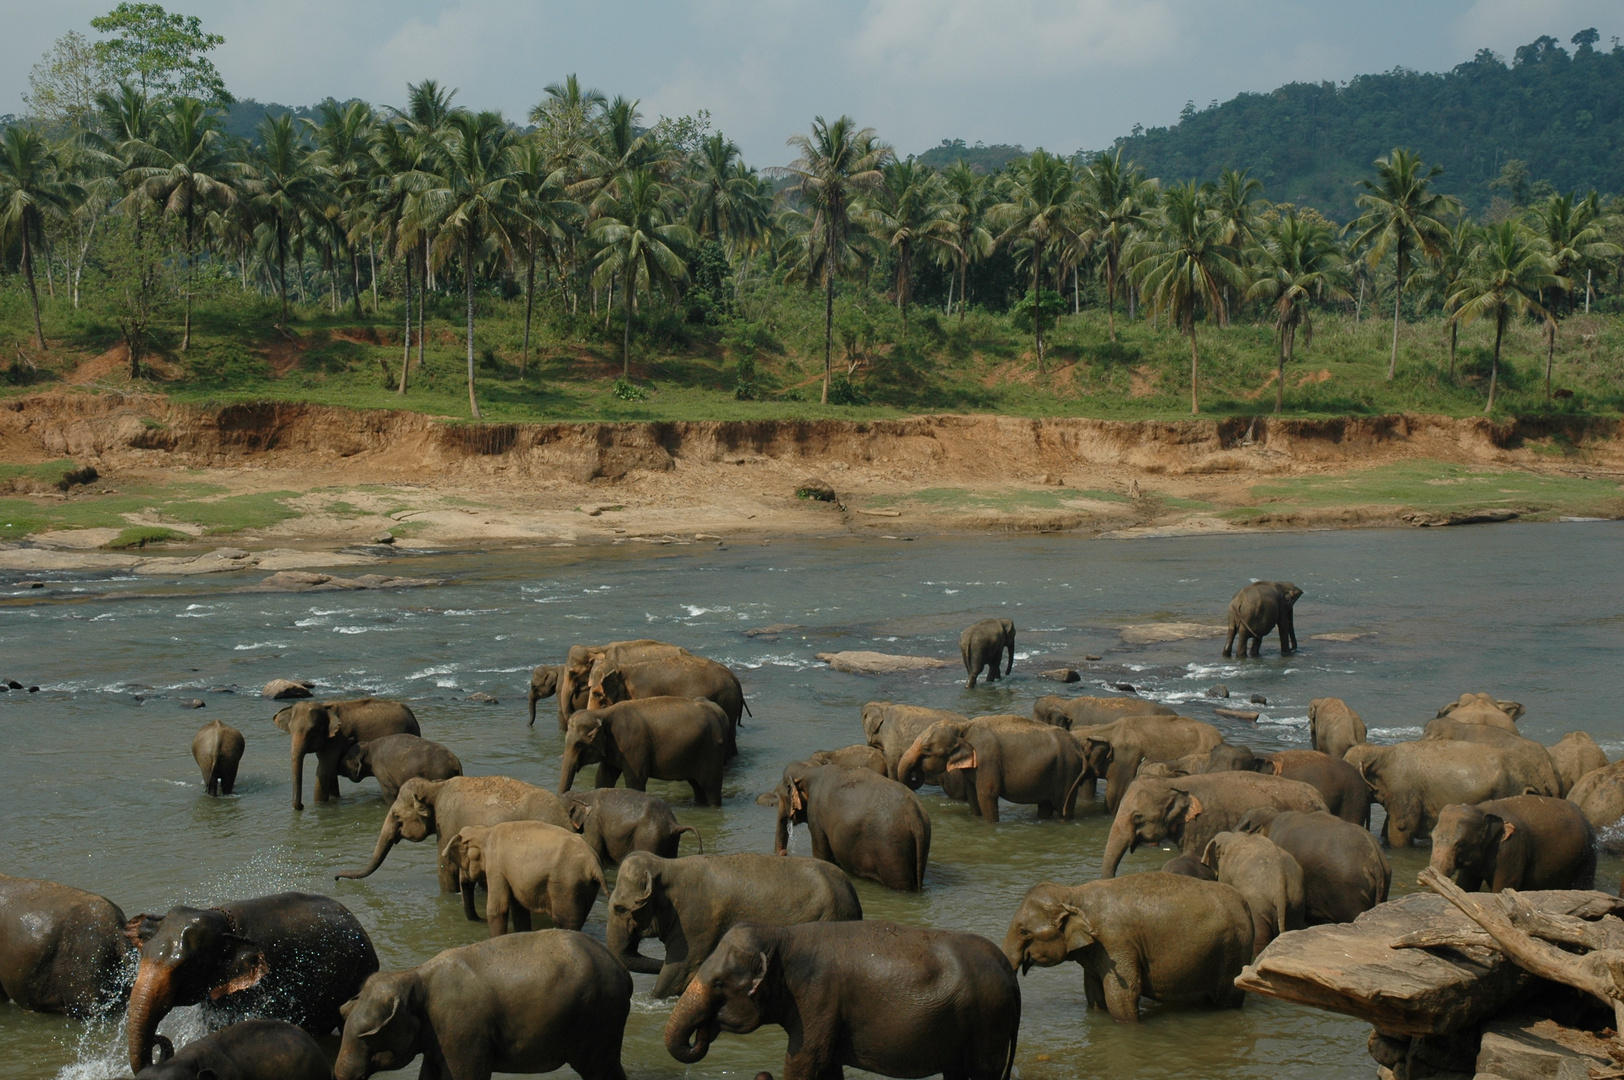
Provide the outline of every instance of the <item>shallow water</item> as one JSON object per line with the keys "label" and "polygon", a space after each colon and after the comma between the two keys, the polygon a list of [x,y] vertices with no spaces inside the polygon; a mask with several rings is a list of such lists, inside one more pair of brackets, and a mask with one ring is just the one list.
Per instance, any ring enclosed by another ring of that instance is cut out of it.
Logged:
{"label": "shallow water", "polygon": [[[323,695],[383,694],[409,700],[427,736],[453,747],[471,774],[505,774],[552,787],[562,745],[552,701],[543,702],[535,729],[524,727],[524,691],[530,666],[560,660],[569,643],[650,636],[677,642],[729,664],[741,677],[751,706],[721,809],[693,809],[686,785],[651,785],[704,833],[707,851],[771,851],[773,813],[753,803],[792,758],[861,740],[860,705],[883,698],[976,713],[1025,712],[1042,693],[1087,693],[1121,680],[1211,720],[1204,689],[1222,680],[1240,701],[1257,692],[1270,700],[1257,726],[1217,720],[1230,738],[1263,750],[1306,745],[1308,700],[1340,695],[1362,712],[1377,742],[1412,737],[1443,702],[1475,689],[1525,703],[1524,733],[1548,742],[1575,728],[1589,729],[1614,757],[1624,748],[1617,638],[1624,627],[1624,525],[1576,523],[1469,529],[1333,532],[1117,542],[1062,537],[818,541],[425,555],[398,561],[412,575],[445,577],[446,586],[403,593],[233,595],[243,576],[169,582],[83,576],[30,593],[1,578],[0,672],[43,690],[0,695],[0,872],[62,881],[109,896],[129,914],[301,888],[337,896],[367,925],[386,968],[407,966],[484,934],[436,889],[432,845],[402,843],[370,880],[334,883],[333,872],[365,865],[386,808],[372,783],[344,786],[338,804],[291,811],[287,745],[256,689],[274,676],[315,678]],[[1086,1013],[1080,971],[1068,965],[1025,977],[1018,1075],[1033,1080],[1106,1071],[1161,1078],[1370,1077],[1364,1023],[1254,997],[1242,1011],[1147,1010],[1138,1028]],[[857,883],[868,916],[978,931],[999,942],[1026,887],[1043,880],[1077,883],[1096,877],[1108,823],[1096,803],[1065,824],[1010,805],[992,827],[926,788],[934,835],[926,891],[908,896]],[[1118,626],[1160,620],[1220,622],[1231,593],[1253,576],[1293,580],[1307,591],[1297,610],[1302,651],[1282,659],[1272,637],[1260,660],[1222,661],[1220,638],[1124,647]],[[53,1076],[86,1080],[123,1073],[122,1033],[0,1006],[0,1079]],[[883,678],[833,673],[813,653],[854,648],[955,657],[958,630],[979,617],[1008,615],[1018,623],[1018,662],[1011,680],[967,692],[957,667]],[[782,1030],[721,1037],[704,1063],[684,1071],[659,1041],[668,1006],[648,999],[653,977],[641,975],[623,1057],[631,1077],[723,1077],[782,1067]],[[248,748],[234,798],[207,799],[188,751],[193,730],[216,715],[246,732]],[[1395,893],[1412,889],[1425,849],[1395,853]],[[1066,690],[1034,673],[1066,662],[1088,668],[1089,681]],[[1123,872],[1156,868],[1167,854],[1143,849],[1126,860]],[[165,1026],[182,1040],[198,1032],[184,1009]],[[778,622],[804,626],[771,639],[742,632]],[[1311,640],[1324,632],[1371,634],[1349,643]],[[498,696],[499,706],[464,701],[475,690]],[[1602,881],[1618,880],[1618,860],[1603,859]],[[586,930],[602,937],[602,900]]]}

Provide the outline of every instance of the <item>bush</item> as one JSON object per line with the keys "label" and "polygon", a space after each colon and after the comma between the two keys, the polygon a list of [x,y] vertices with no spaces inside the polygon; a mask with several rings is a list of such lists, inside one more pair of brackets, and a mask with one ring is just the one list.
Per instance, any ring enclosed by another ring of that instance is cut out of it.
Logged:
{"label": "bush", "polygon": [[621,401],[644,401],[646,397],[644,390],[623,376],[617,378],[612,386],[611,391],[612,396]]}
{"label": "bush", "polygon": [[756,382],[756,364],[754,358],[749,356],[744,356],[739,359],[734,390],[735,399],[742,401],[752,401],[757,400],[758,394]]}
{"label": "bush", "polygon": [[861,405],[867,403],[867,397],[858,386],[854,384],[848,375],[842,374],[836,374],[831,381],[829,389],[829,403],[836,405]]}
{"label": "bush", "polygon": [[721,338],[721,344],[730,351],[757,353],[763,352],[782,353],[783,346],[766,322],[736,319],[727,324]]}
{"label": "bush", "polygon": [[202,384],[216,386],[239,386],[268,380],[273,376],[269,362],[237,342],[223,342],[195,343],[183,356],[189,379]]}

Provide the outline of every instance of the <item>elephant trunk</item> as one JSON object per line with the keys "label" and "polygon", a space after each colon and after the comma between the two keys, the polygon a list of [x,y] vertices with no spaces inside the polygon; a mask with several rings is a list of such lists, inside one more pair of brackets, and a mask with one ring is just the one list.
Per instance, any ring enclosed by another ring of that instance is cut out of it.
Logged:
{"label": "elephant trunk", "polygon": [[693,979],[673,1009],[665,1030],[665,1044],[669,1054],[679,1062],[690,1065],[699,1062],[707,1055],[709,1046],[720,1030],[720,1026],[713,1016],[714,1007],[711,992],[697,979]]}
{"label": "elephant trunk", "polygon": [[790,834],[792,826],[791,821],[791,811],[786,799],[780,794],[778,802],[778,811],[775,832],[775,854],[782,856],[788,855]]}
{"label": "elephant trunk", "polygon": [[159,1048],[161,1058],[172,1052],[168,1040],[155,1034],[157,1026],[170,1010],[174,1000],[173,969],[151,960],[142,959],[128,1005],[128,1032],[131,1070],[137,1075],[148,1065],[155,1045]]}
{"label": "elephant trunk", "polygon": [[341,872],[335,875],[335,879],[361,879],[369,876],[378,869],[392,847],[399,841],[401,834],[401,826],[399,818],[391,808],[381,828],[379,836],[371,861],[365,869],[360,871]]}
{"label": "elephant trunk", "polygon": [[923,781],[910,779],[917,768],[923,752],[923,736],[915,740],[898,762],[896,779],[911,788],[917,789]]}
{"label": "elephant trunk", "polygon": [[579,754],[575,747],[567,746],[560,764],[560,777],[558,793],[562,795],[569,792],[581,763]]}
{"label": "elephant trunk", "polygon": [[534,682],[532,682],[529,689],[528,700],[528,726],[533,727],[535,723],[537,702],[539,698],[538,690]]}
{"label": "elephant trunk", "polygon": [[304,749],[295,743],[292,753],[292,805],[295,810],[302,810],[304,806],[302,800],[302,788]]}
{"label": "elephant trunk", "polygon": [[1124,855],[1133,849],[1134,831],[1129,815],[1119,812],[1110,831],[1102,862],[1101,878],[1114,878],[1118,867]]}
{"label": "elephant trunk", "polygon": [[606,924],[605,943],[610,952],[629,972],[644,974],[658,974],[663,966],[661,961],[641,955],[638,950],[640,938],[629,919],[625,920],[612,915]]}

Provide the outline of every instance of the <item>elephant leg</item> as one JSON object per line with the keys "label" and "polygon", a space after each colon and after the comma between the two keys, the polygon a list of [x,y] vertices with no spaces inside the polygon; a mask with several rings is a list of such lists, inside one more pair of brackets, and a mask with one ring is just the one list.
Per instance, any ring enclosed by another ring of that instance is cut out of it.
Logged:
{"label": "elephant leg", "polygon": [[626,1075],[620,1060],[621,1039],[609,1033],[594,1033],[583,1040],[583,1049],[575,1056],[568,1059],[567,1064],[584,1080],[626,1080]]}
{"label": "elephant leg", "polygon": [[1056,812],[1055,804],[1049,802],[1039,802],[1037,805],[1037,816],[1041,819],[1049,819],[1054,817]]}
{"label": "elephant leg", "polygon": [[989,782],[984,784],[978,783],[975,789],[981,815],[986,822],[996,824],[999,819],[998,799],[999,795],[998,788],[993,783]]}
{"label": "elephant leg", "polygon": [[1286,620],[1282,620],[1278,626],[1278,633],[1281,655],[1288,655],[1295,649],[1295,643],[1292,639]]}
{"label": "elephant leg", "polygon": [[1113,1020],[1120,1023],[1137,1023],[1139,1019],[1139,1003],[1142,987],[1137,958],[1130,955],[1112,955],[1109,959],[1109,966],[1102,979],[1106,1003]]}
{"label": "elephant leg", "polygon": [[331,739],[317,754],[316,783],[312,801],[319,803],[337,799],[339,794],[338,780],[340,762],[349,744],[342,740]]}
{"label": "elephant leg", "polygon": [[[459,891],[459,874],[456,868],[450,864],[442,854],[438,861],[438,878],[441,893],[453,893]],[[438,843],[438,835],[435,842]]]}
{"label": "elephant leg", "polygon": [[510,898],[506,885],[498,879],[488,881],[488,890],[486,916],[490,937],[504,936],[508,931],[508,918]]}
{"label": "elephant leg", "polygon": [[[1228,634],[1225,646],[1222,653],[1223,657],[1230,658],[1232,655],[1233,646],[1237,635],[1237,627],[1235,623],[1231,622],[1228,629]],[[1242,642],[1243,656],[1244,654],[1244,636]]]}
{"label": "elephant leg", "polygon": [[[510,908],[508,913],[511,917],[515,932],[528,932],[532,930],[533,919],[532,912],[521,904],[513,904]],[[560,926],[565,929],[578,929],[580,927]]]}
{"label": "elephant leg", "polygon": [[464,879],[461,884],[461,891],[463,907],[466,919],[472,922],[482,921],[477,913],[475,902],[475,883],[471,880]]}
{"label": "elephant leg", "polygon": [[221,793],[228,796],[233,794],[239,763],[227,763],[220,771],[219,778],[219,788]]}
{"label": "elephant leg", "polygon": [[[611,788],[615,786],[622,773],[622,769],[606,761],[599,764],[594,782],[595,788]],[[627,786],[631,786],[629,780]]]}
{"label": "elephant leg", "polygon": [[832,1048],[822,1044],[812,1045],[808,1041],[804,1041],[795,1053],[786,1054],[783,1075],[784,1080],[836,1080],[843,1077],[843,1070],[838,1061],[832,1061]]}
{"label": "elephant leg", "polygon": [[[648,778],[647,775],[639,774],[627,771],[624,775],[625,781],[625,786],[630,790],[641,791],[646,791],[646,787]],[[613,783],[606,785],[601,784],[598,786],[613,786]]]}
{"label": "elephant leg", "polygon": [[1100,974],[1081,961],[1077,961],[1084,973],[1084,981],[1085,999],[1090,1009],[1097,1010],[1107,1008],[1102,978]]}

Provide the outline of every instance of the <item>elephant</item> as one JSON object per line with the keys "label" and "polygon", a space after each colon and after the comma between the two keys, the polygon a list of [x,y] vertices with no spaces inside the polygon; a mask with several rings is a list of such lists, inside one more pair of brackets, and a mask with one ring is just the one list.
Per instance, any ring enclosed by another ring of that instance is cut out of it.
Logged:
{"label": "elephant", "polygon": [[1039,816],[1048,817],[1058,812],[1064,821],[1071,819],[1078,789],[1087,771],[1087,762],[1067,732],[1020,716],[981,716],[967,722],[939,721],[920,734],[898,764],[899,779],[913,787],[915,772],[927,780],[962,771],[967,800],[986,822],[995,823],[999,820],[998,800],[1037,805]]}
{"label": "elephant", "polygon": [[[532,670],[529,682],[528,703],[528,727],[534,727],[537,700],[554,697],[562,683],[566,669],[566,665],[540,665]],[[584,682],[578,681],[573,686],[568,699],[561,697],[559,703],[559,711],[567,715],[586,707],[588,690]]]}
{"label": "elephant", "polygon": [[942,720],[966,722],[970,719],[962,714],[949,711],[888,702],[873,701],[864,705],[862,711],[862,724],[867,745],[882,751],[887,764],[887,775],[896,780],[903,779],[897,770],[898,763],[917,737],[932,724]]}
{"label": "elephant", "polygon": [[1539,792],[1561,796],[1562,780],[1548,749],[1536,741],[1525,738],[1514,731],[1487,724],[1457,721],[1451,715],[1429,721],[1423,731],[1422,741],[1450,741],[1476,743],[1495,747],[1503,752],[1515,771],[1527,778],[1529,783],[1539,788]]}
{"label": "elephant", "polygon": [[1234,981],[1251,957],[1254,933],[1251,914],[1241,894],[1228,884],[1177,874],[1150,872],[1119,879],[1097,880],[1073,887],[1044,881],[1028,890],[1010,924],[1003,950],[1010,964],[1024,975],[1034,966],[1053,967],[1069,959],[1083,967],[1086,1000],[1091,1009],[1105,1008],[1118,1023],[1137,1023],[1141,997],[1172,1004],[1195,1004],[1229,1008],[1242,1007],[1245,997]]}
{"label": "elephant", "polygon": [[165,1062],[148,1066],[139,1073],[140,1080],[331,1080],[332,1070],[327,1056],[316,1041],[302,1027],[279,1020],[246,1020],[228,1026],[186,1045]]}
{"label": "elephant", "polygon": [[595,788],[585,791],[572,791],[563,798],[570,820],[603,865],[621,863],[632,851],[644,851],[668,858],[677,857],[681,833],[694,834],[700,853],[704,851],[703,838],[696,827],[679,824],[669,806],[656,796],[626,788]]}
{"label": "elephant", "polygon": [[340,1006],[356,994],[365,978],[379,969],[378,957],[363,926],[345,906],[327,896],[289,892],[202,909],[180,906],[163,915],[140,915],[129,925],[141,942],[139,966],[128,1006],[129,1061],[133,1074],[147,1066],[155,1045],[166,1058],[173,1049],[155,1030],[172,1008],[201,1004],[208,1027],[217,1028],[245,1019],[281,1019],[323,1036],[341,1025]]}
{"label": "elephant", "polygon": [[[843,872],[830,863],[805,857],[756,854],[700,855],[671,859],[635,852],[623,860],[609,901],[605,940],[614,956],[631,972],[657,975],[653,993],[658,999],[677,995],[727,931],[738,923],[781,924],[862,919],[863,912],[855,890]],[[637,951],[641,941],[651,935],[664,943],[664,961],[644,957]]]}
{"label": "elephant", "polygon": [[357,784],[369,776],[376,777],[385,801],[393,802],[405,781],[414,777],[433,781],[444,780],[463,775],[461,763],[454,753],[442,745],[412,734],[402,733],[364,742],[353,743],[346,751],[340,762],[340,772]]}
{"label": "elephant", "polygon": [[1224,742],[1222,734],[1214,725],[1183,717],[1125,716],[1109,724],[1072,729],[1071,736],[1087,762],[1087,784],[1101,778],[1106,780],[1105,810],[1114,813],[1129,785],[1134,781],[1141,763],[1147,760],[1173,760],[1195,753],[1206,753]]}
{"label": "elephant", "polygon": [[1012,669],[1015,656],[1015,625],[1011,619],[984,619],[965,629],[961,634],[959,644],[962,661],[968,676],[966,688],[974,689],[981,671],[986,669],[988,683],[1001,679],[999,668],[1008,653],[1003,675],[1007,676]]}
{"label": "elephant", "polygon": [[244,735],[239,731],[217,719],[199,729],[192,742],[192,754],[201,771],[207,794],[213,796],[232,795],[239,766],[245,747]]}
{"label": "elephant", "polygon": [[1175,717],[1177,712],[1167,705],[1137,697],[1111,697],[1085,696],[1070,698],[1049,695],[1037,698],[1033,707],[1032,718],[1039,722],[1071,730],[1076,728],[1107,725],[1124,716],[1152,716]]}
{"label": "elephant", "polygon": [[1547,754],[1536,744],[1545,761],[1538,762],[1518,749],[1460,740],[1424,739],[1382,746],[1367,743],[1351,748],[1345,759],[1360,770],[1376,801],[1382,804],[1388,814],[1383,833],[1387,845],[1400,848],[1428,835],[1440,809],[1455,802],[1471,805],[1488,800],[1526,794],[1555,795],[1559,788]]}
{"label": "elephant", "polygon": [[376,1072],[402,1069],[422,1054],[421,1080],[489,1080],[494,1073],[545,1073],[568,1065],[584,1080],[626,1080],[620,1057],[633,988],[630,976],[600,943],[577,931],[554,929],[499,937],[441,952],[416,968],[372,975],[346,1009],[343,1035],[334,1071],[335,1080],[363,1080]]}
{"label": "elephant", "polygon": [[1101,877],[1114,878],[1122,858],[1142,844],[1176,843],[1184,853],[1199,853],[1218,832],[1230,831],[1248,810],[1259,805],[1309,812],[1327,809],[1316,789],[1302,782],[1265,775],[1233,772],[1168,779],[1142,778],[1131,783],[1115,814],[1103,859]]}
{"label": "elephant", "polygon": [[1366,742],[1367,736],[1366,726],[1359,714],[1339,698],[1315,698],[1309,704],[1311,747],[1340,760],[1351,746]]}
{"label": "elephant", "polygon": [[824,750],[815,752],[806,760],[811,765],[833,764],[848,768],[870,770],[882,776],[889,776],[889,769],[883,752],[876,748],[865,744],[855,744],[832,751]]}
{"label": "elephant", "polygon": [[[508,777],[456,777],[437,782],[415,778],[405,780],[384,820],[371,861],[364,870],[338,873],[336,879],[361,879],[376,871],[393,846],[402,839],[420,843],[430,835],[437,836],[436,851],[441,849],[440,839],[448,840],[469,825],[492,825],[506,821],[527,820],[540,821],[568,829],[572,828],[570,816],[557,796],[545,790]],[[440,891],[446,893],[459,891],[455,870],[441,856],[438,869]]]}
{"label": "elephant", "polygon": [[703,698],[656,697],[623,701],[603,709],[580,710],[571,718],[560,767],[559,794],[568,792],[581,765],[599,762],[594,786],[611,788],[623,774],[628,788],[643,791],[650,779],[689,782],[696,805],[721,805],[725,754],[725,714],[715,703]]}
{"label": "elephant", "polygon": [[608,889],[598,859],[585,839],[569,829],[534,821],[511,821],[488,826],[467,826],[454,835],[440,854],[457,873],[466,918],[480,922],[475,905],[475,886],[484,886],[487,891],[487,922],[491,938],[506,934],[510,910],[518,932],[530,931],[532,914],[546,915],[559,929],[578,930],[585,924],[598,893]]}
{"label": "elephant", "polygon": [[1469,893],[1487,885],[1489,891],[1563,889],[1589,890],[1594,887],[1596,864],[1595,831],[1580,808],[1568,800],[1532,794],[1488,801],[1472,806],[1457,804],[1442,808],[1432,832],[1431,867]]}
{"label": "elephant", "polygon": [[1379,843],[1371,832],[1327,812],[1301,813],[1260,806],[1245,813],[1233,830],[1265,836],[1294,858],[1302,869],[1304,881],[1305,918],[1308,925],[1350,922],[1365,911],[1387,900],[1392,871]]}
{"label": "elephant", "polygon": [[745,1035],[765,1024],[783,1025],[789,1036],[782,1080],[826,1080],[851,1067],[891,1077],[942,1075],[953,1080],[1009,1080],[1022,1012],[1017,977],[995,944],[978,935],[957,931],[919,928],[881,921],[854,921],[773,926],[734,926],[700,967],[674,1007],[664,1033],[667,1051],[682,1064],[698,1063],[721,1030]]}
{"label": "elephant", "polygon": [[1364,828],[1369,826],[1371,794],[1359,771],[1342,759],[1316,750],[1286,750],[1261,755],[1259,771],[1308,783],[1321,793],[1330,812]]}
{"label": "elephant", "polygon": [[1250,912],[1254,932],[1252,951],[1255,956],[1279,935],[1305,926],[1305,887],[1303,870],[1294,857],[1265,837],[1256,834],[1229,831],[1220,833],[1209,841],[1201,856],[1202,862],[1215,871],[1218,881],[1231,886],[1241,893]]}
{"label": "elephant", "polygon": [[1579,807],[1593,827],[1604,835],[1603,839],[1611,847],[1617,845],[1617,838],[1612,835],[1614,828],[1624,817],[1624,758],[1601,769],[1595,770],[1582,777],[1569,793],[1568,799]]}
{"label": "elephant", "polygon": [[338,797],[339,764],[350,744],[402,733],[421,735],[420,727],[411,709],[402,703],[374,698],[341,701],[315,702],[302,701],[276,712],[274,724],[291,735],[292,763],[293,809],[302,810],[303,759],[306,754],[317,754],[317,770],[314,800],[317,804]]}
{"label": "elephant", "polygon": [[560,731],[567,731],[569,716],[587,706],[586,696],[590,672],[599,661],[615,666],[682,657],[692,655],[683,647],[651,639],[638,639],[597,645],[577,645],[571,647],[556,679],[554,689],[558,696],[558,725]]}
{"label": "elephant", "polygon": [[38,1012],[65,1013],[79,1020],[97,1017],[120,1005],[135,954],[124,913],[113,902],[101,896],[55,882],[0,875],[0,1003],[10,999],[23,1008]]}
{"label": "elephant", "polygon": [[1458,700],[1445,704],[1436,712],[1438,718],[1449,717],[1461,723],[1488,725],[1517,733],[1516,721],[1525,711],[1520,703],[1496,700],[1486,693],[1464,693]]}
{"label": "elephant", "polygon": [[1179,875],[1210,881],[1218,881],[1217,874],[1198,855],[1182,853],[1166,861],[1159,870],[1164,873]]}
{"label": "elephant", "polygon": [[1576,731],[1565,734],[1560,741],[1548,748],[1548,752],[1561,784],[1561,793],[1565,798],[1583,777],[1598,769],[1605,768],[1608,764],[1607,756],[1587,731]]}
{"label": "elephant", "polygon": [[777,792],[776,855],[787,855],[793,825],[806,824],[813,857],[837,865],[851,876],[872,880],[896,891],[921,891],[931,843],[931,821],[921,801],[906,785],[865,769],[852,769],[832,764],[814,766],[804,761],[787,765]]}
{"label": "elephant", "polygon": [[1304,592],[1290,582],[1257,581],[1239,590],[1232,599],[1228,611],[1228,635],[1222,655],[1229,659],[1238,633],[1240,640],[1240,656],[1259,656],[1262,641],[1277,625],[1282,656],[1295,652],[1298,646],[1294,623],[1294,606]]}
{"label": "elephant", "polygon": [[587,709],[601,709],[623,701],[659,697],[706,698],[720,706],[725,716],[724,732],[729,760],[737,756],[736,731],[748,709],[739,681],[731,670],[718,662],[696,656],[683,657],[616,666],[600,662],[589,672]]}

